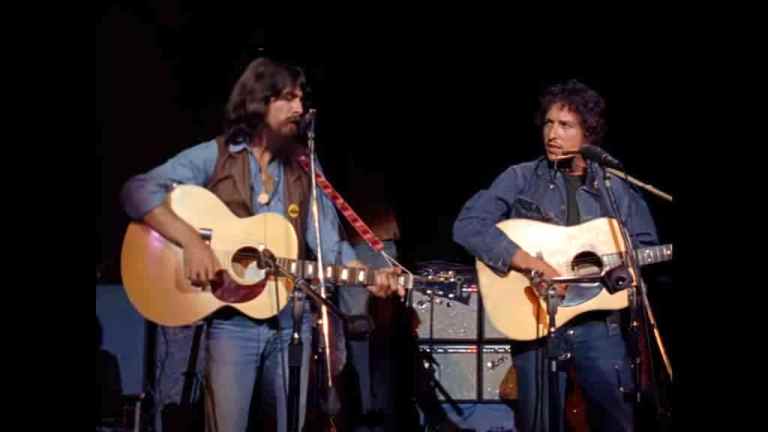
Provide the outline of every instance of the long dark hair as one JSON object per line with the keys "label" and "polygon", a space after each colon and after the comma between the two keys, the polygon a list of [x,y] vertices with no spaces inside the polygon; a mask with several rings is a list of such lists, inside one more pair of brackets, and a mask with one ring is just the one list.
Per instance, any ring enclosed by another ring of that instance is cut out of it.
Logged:
{"label": "long dark hair", "polygon": [[258,58],[250,63],[234,85],[226,106],[224,126],[227,139],[240,140],[252,136],[264,125],[266,111],[271,99],[279,97],[287,90],[294,88],[304,88],[306,84],[305,74],[300,68],[275,62],[267,58]]}

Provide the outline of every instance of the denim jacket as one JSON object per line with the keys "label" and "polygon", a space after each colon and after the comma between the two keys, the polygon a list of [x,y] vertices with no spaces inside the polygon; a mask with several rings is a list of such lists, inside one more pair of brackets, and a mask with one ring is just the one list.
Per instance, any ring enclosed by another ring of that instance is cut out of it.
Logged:
{"label": "denim jacket", "polygon": [[[501,274],[506,274],[510,269],[511,258],[519,248],[513,239],[508,238],[496,225],[500,221],[512,218],[525,218],[565,226],[567,216],[566,185],[563,173],[553,167],[552,163],[542,157],[535,160],[511,166],[498,177],[488,189],[479,191],[463,207],[453,227],[453,239],[473,255]],[[658,244],[656,228],[647,205],[640,194],[623,179],[609,174],[611,186],[615,196],[621,219],[627,228],[634,248]],[[576,196],[582,223],[601,217],[615,217],[607,200],[607,193],[603,179],[603,168],[592,162],[588,162],[586,180],[583,186],[579,187]]]}

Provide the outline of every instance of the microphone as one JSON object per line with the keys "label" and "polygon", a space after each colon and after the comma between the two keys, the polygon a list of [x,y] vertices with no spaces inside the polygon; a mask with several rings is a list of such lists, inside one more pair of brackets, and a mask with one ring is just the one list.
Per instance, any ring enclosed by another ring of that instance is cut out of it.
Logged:
{"label": "microphone", "polygon": [[299,129],[299,135],[303,136],[311,134],[314,135],[314,131],[316,115],[316,109],[309,109],[301,118],[299,124],[298,131]]}
{"label": "microphone", "polygon": [[603,166],[615,169],[623,170],[623,165],[604,150],[602,148],[592,145],[584,144],[579,151],[585,159],[594,161]]}

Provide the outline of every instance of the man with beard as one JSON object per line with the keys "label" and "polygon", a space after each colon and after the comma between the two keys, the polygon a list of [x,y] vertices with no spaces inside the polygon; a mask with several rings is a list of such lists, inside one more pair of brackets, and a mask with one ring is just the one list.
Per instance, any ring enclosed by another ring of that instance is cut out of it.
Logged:
{"label": "man with beard", "polygon": [[[219,197],[236,216],[245,217],[267,212],[281,213],[292,223],[299,241],[299,259],[308,248],[315,253],[318,249],[310,209],[311,185],[309,175],[294,158],[303,149],[298,127],[303,114],[304,73],[297,68],[261,58],[250,63],[235,85],[226,107],[224,132],[217,138],[185,150],[147,173],[131,178],[122,189],[122,202],[130,218],[141,221],[183,248],[186,277],[194,284],[203,285],[215,279],[221,267],[211,248],[191,225],[177,216],[164,201],[174,184],[189,184],[203,186]],[[259,399],[265,417],[275,418],[277,430],[287,431],[287,353],[293,327],[292,301],[275,317],[257,321],[228,306],[219,310],[207,320],[206,425],[208,430],[242,432],[248,427],[253,397]],[[350,245],[341,239],[338,216],[331,201],[319,192],[319,213],[322,253],[328,263],[339,263],[349,267],[362,266]],[[308,302],[305,303],[302,326],[303,348],[299,427],[301,431],[306,407],[311,319]],[[387,296],[396,285],[396,276],[392,270],[378,270],[375,284],[367,288],[377,296]]]}

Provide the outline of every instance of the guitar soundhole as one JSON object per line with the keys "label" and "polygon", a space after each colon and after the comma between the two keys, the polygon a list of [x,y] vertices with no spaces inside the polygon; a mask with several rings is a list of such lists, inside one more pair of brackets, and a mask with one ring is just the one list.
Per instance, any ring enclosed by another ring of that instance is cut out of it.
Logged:
{"label": "guitar soundhole", "polygon": [[263,291],[266,285],[266,272],[261,266],[261,256],[258,250],[254,248],[248,247],[239,250],[233,255],[230,262],[230,266],[232,273],[245,282],[237,281],[232,278],[228,272],[220,272],[218,280],[212,282],[212,290],[215,297],[222,301],[230,303],[241,303],[249,301],[260,295]]}
{"label": "guitar soundhole", "polygon": [[231,262],[232,271],[239,277],[251,283],[255,283],[265,278],[266,274],[261,259],[261,254],[257,249],[250,247],[239,249],[233,256]]}
{"label": "guitar soundhole", "polygon": [[[569,284],[565,299],[561,302],[561,307],[570,307],[578,305],[590,300],[599,294],[602,288],[600,284],[594,283],[579,283],[575,284]],[[590,276],[601,273],[604,265],[599,256],[592,252],[587,251],[577,254],[573,259],[571,263],[571,269],[574,276]]]}
{"label": "guitar soundhole", "polygon": [[582,252],[576,255],[572,261],[571,268],[575,275],[584,276],[591,275],[597,273],[602,273],[603,265],[602,261],[598,255],[592,252],[586,251],[588,252]]}

